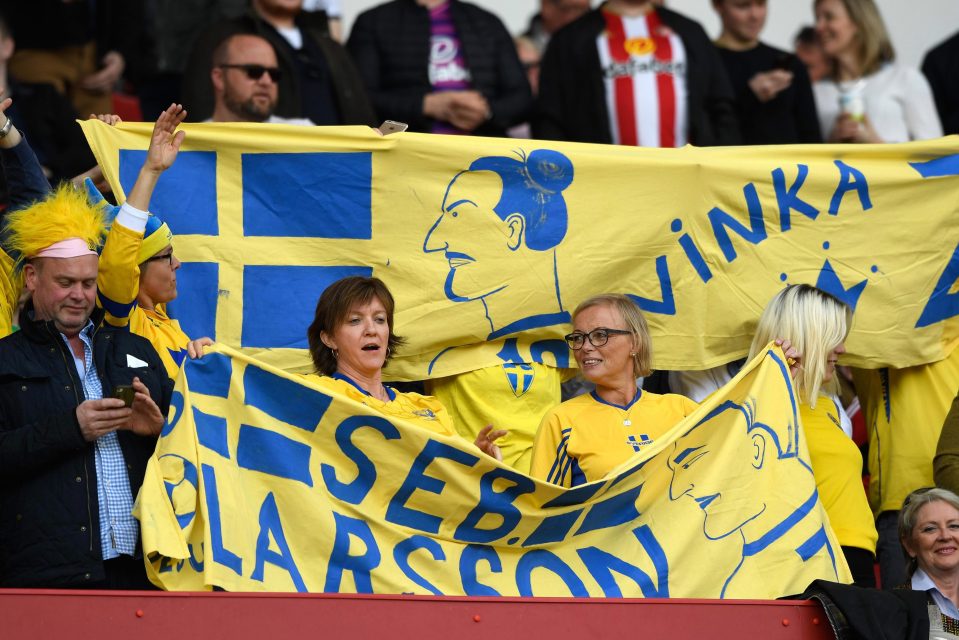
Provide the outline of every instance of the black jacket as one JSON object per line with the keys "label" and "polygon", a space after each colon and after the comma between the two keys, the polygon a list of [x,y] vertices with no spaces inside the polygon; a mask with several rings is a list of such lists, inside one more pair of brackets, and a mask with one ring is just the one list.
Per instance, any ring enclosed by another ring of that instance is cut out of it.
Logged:
{"label": "black jacket", "polygon": [[[558,31],[551,40],[540,66],[540,89],[533,126],[534,138],[612,144],[597,38],[607,27],[599,7]],[[688,91],[688,139],[691,144],[700,146],[739,144],[740,138],[734,107],[733,93],[724,68],[715,48],[698,23],[668,9],[657,7],[656,11],[662,23],[674,31],[682,40],[687,60],[686,84]]]}
{"label": "black jacket", "polygon": [[[429,132],[433,121],[422,113],[423,97],[432,91],[428,73],[430,50],[430,22],[428,9],[411,0],[394,0],[360,14],[355,21],[347,46],[354,59],[380,118],[396,120],[409,124],[412,131]],[[532,103],[531,91],[511,37],[499,19],[491,13],[472,4],[451,0],[450,10],[474,89],[483,95],[490,105],[491,119],[473,132],[477,135],[503,136],[508,128],[526,120]]]}
{"label": "black jacket", "polygon": [[[52,322],[24,321],[20,331],[0,340],[0,587],[68,587],[103,580],[94,445],[83,440],[74,410],[84,400],[83,389],[71,353]],[[123,329],[100,326],[93,334],[93,359],[107,397],[115,385],[130,384],[135,375],[144,383],[166,416],[173,385],[150,342]],[[134,498],[142,483],[148,459],[155,449],[156,439],[119,430],[118,437],[128,471],[130,487]],[[129,368],[127,355],[148,363],[147,367]],[[98,326],[103,314],[100,310],[91,319]]]}
{"label": "black jacket", "polygon": [[[286,40],[267,22],[252,10],[248,14],[232,20],[215,23],[208,28],[195,44],[184,72],[183,87],[183,105],[189,111],[189,121],[204,121],[212,116],[214,105],[213,88],[210,73],[212,66],[212,55],[217,46],[228,37],[237,34],[254,34],[262,37],[273,45],[282,74],[278,89],[278,102],[275,115],[287,118],[309,117],[309,113],[304,111],[296,61]],[[362,124],[376,126],[376,117],[353,61],[344,48],[329,36],[326,15],[321,12],[301,12],[295,20],[305,39],[309,39],[322,53],[324,64],[330,80],[330,89],[342,125]]]}
{"label": "black jacket", "polygon": [[816,580],[801,594],[786,599],[816,600],[822,605],[837,640],[928,640],[930,629],[927,605],[929,597],[924,592],[905,589],[897,589],[890,591],[861,587],[820,580]]}

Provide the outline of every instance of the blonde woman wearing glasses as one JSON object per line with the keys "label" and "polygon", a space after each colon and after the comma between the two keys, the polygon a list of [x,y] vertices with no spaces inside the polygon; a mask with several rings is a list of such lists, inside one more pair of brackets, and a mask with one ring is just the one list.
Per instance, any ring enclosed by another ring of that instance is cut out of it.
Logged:
{"label": "blonde woman wearing glasses", "polygon": [[640,310],[632,300],[623,295],[607,294],[593,297],[581,303],[574,312],[572,320],[574,331],[566,336],[583,376],[595,385],[595,391],[569,400],[548,411],[541,422],[534,442],[530,475],[568,488],[600,479],[610,471],[649,446],[663,433],[695,410],[698,405],[688,398],[675,394],[657,395],[637,388],[636,379],[651,372],[651,343],[647,324]]}

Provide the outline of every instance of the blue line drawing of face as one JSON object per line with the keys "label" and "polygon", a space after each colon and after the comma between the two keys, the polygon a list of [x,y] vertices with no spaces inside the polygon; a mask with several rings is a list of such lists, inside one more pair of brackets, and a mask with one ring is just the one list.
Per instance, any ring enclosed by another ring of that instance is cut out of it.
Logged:
{"label": "blue line drawing of face", "polygon": [[478,158],[448,183],[442,204],[442,212],[426,234],[423,249],[426,253],[443,253],[449,265],[443,291],[449,300],[460,302],[479,300],[483,303],[492,339],[527,329],[569,322],[569,315],[563,307],[557,274],[555,249],[565,237],[568,226],[568,214],[563,192],[573,181],[573,164],[564,154],[550,150],[535,150],[526,156],[520,152],[517,157],[491,156]]}
{"label": "blue line drawing of face", "polygon": [[[719,540],[738,532],[743,541],[742,557],[724,583],[720,596],[724,598],[728,587],[747,559],[759,553],[794,530],[795,556],[804,562],[826,550],[836,573],[836,550],[832,548],[822,524],[807,517],[814,511],[819,499],[811,467],[799,455],[799,423],[797,402],[793,390],[788,384],[788,367],[776,354],[766,353],[777,365],[788,393],[791,412],[783,424],[769,425],[756,420],[755,401],[748,400],[742,404],[725,401],[677,439],[666,464],[672,473],[668,497],[673,502],[687,496],[704,511],[703,533],[708,540]],[[778,485],[777,501],[768,501],[755,493],[755,474],[770,473],[784,463],[791,468],[783,474],[791,473],[789,486]],[[735,428],[718,433],[714,429],[723,423],[714,419],[728,412],[736,412]],[[737,459],[742,462],[734,468],[713,464],[712,452],[721,447],[725,459]]]}
{"label": "blue line drawing of face", "polygon": [[[675,441],[673,454],[667,459],[667,466],[673,472],[668,495],[673,502],[684,496],[694,500],[704,513],[704,535],[711,540],[721,539],[741,529],[764,514],[768,506],[753,493],[753,473],[762,473],[767,461],[767,450],[772,443],[773,462],[783,456],[775,433],[769,426],[752,422],[752,407],[748,402],[744,405],[726,402]],[[737,422],[744,423],[722,434],[714,433],[715,418],[729,411],[738,413]],[[729,459],[744,461],[738,469],[709,465],[714,448],[720,446]]]}

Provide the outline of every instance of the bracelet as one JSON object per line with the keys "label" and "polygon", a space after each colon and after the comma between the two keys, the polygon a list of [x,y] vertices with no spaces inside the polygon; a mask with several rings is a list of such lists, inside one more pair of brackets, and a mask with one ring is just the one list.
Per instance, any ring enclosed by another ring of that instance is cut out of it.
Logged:
{"label": "bracelet", "polygon": [[5,124],[0,128],[0,139],[5,138],[10,132],[13,126],[11,118],[7,117]]}

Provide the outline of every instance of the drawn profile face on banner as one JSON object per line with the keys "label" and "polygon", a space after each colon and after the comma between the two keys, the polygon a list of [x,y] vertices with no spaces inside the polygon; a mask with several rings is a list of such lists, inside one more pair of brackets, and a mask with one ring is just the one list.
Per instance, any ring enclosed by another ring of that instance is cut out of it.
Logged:
{"label": "drawn profile face on banner", "polygon": [[[555,249],[567,235],[568,215],[563,192],[573,180],[573,164],[564,154],[549,150],[535,150],[527,156],[521,152],[516,157],[488,156],[473,161],[468,170],[456,174],[448,184],[441,205],[441,214],[427,232],[423,247],[425,253],[442,253],[450,265],[443,288],[446,297],[454,302],[482,301],[490,328],[489,340],[527,329],[569,322],[569,314],[564,308],[557,274]],[[526,315],[531,308],[550,311]]]}
{"label": "drawn profile face on banner", "polygon": [[[794,392],[787,382],[788,370],[776,356],[772,356],[780,366],[782,383],[792,400],[792,418],[780,424],[771,425],[755,419],[755,401],[748,397],[741,404],[728,399],[678,438],[666,463],[672,474],[669,487],[669,499],[675,502],[685,497],[695,502],[703,513],[703,534],[710,541],[720,540],[738,532],[743,540],[742,559],[726,580],[722,594],[743,566],[746,559],[760,553],[774,542],[787,536],[797,540],[797,559],[804,561],[829,544],[824,531],[809,518],[818,500],[812,469],[800,454],[798,422]],[[782,500],[767,501],[750,489],[761,482],[760,477],[772,478],[780,473],[788,473],[796,481],[783,489]],[[712,459],[721,455],[725,459],[739,459],[743,464],[726,466],[711,464]],[[720,435],[717,431],[718,424],[728,424],[732,416],[736,426]],[[829,549],[835,569],[835,552]]]}

